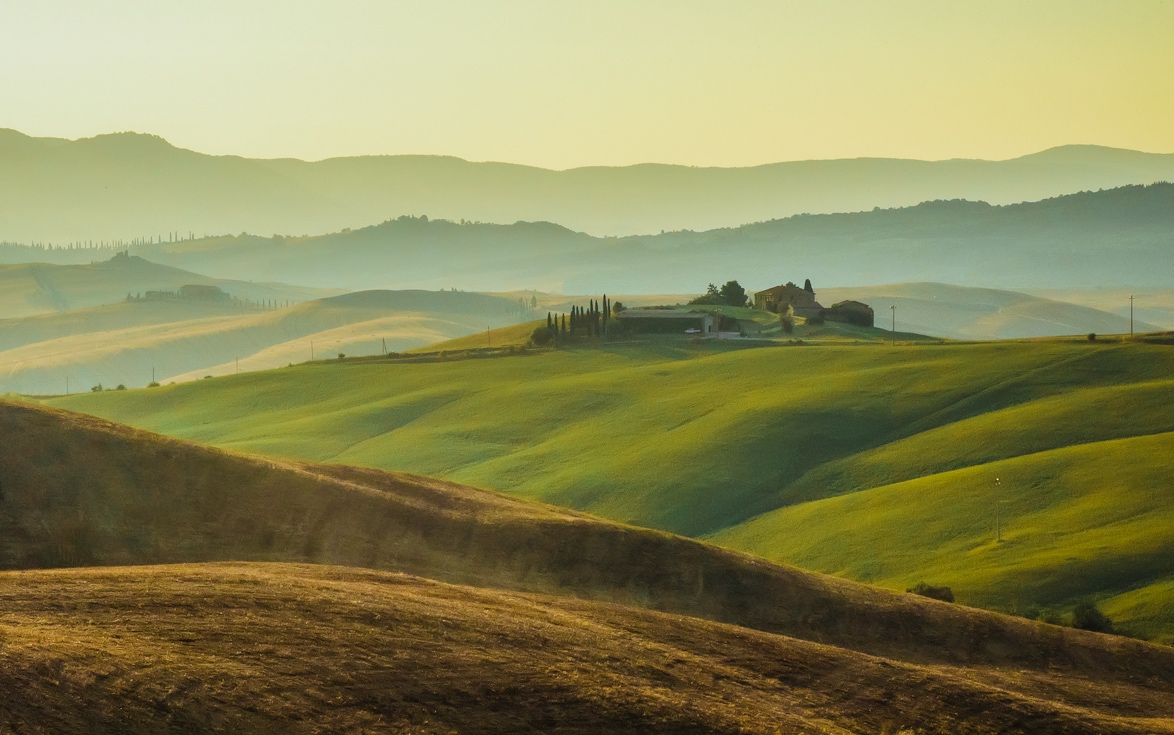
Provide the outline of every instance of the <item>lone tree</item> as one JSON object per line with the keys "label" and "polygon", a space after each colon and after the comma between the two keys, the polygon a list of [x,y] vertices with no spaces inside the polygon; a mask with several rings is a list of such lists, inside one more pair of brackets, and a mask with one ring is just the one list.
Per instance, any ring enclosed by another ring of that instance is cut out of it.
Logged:
{"label": "lone tree", "polygon": [[719,293],[722,303],[733,306],[742,307],[746,305],[747,297],[745,289],[735,280],[731,280],[726,283],[720,288]]}

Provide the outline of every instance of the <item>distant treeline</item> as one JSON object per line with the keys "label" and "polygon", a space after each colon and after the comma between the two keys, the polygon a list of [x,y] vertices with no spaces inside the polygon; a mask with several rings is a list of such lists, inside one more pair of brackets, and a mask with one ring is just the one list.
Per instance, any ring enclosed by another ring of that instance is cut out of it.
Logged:
{"label": "distant treeline", "polygon": [[0,260],[10,260],[14,262],[29,262],[34,260],[47,262],[66,263],[77,263],[96,258],[104,260],[120,252],[127,251],[132,248],[195,240],[195,232],[183,233],[174,231],[165,236],[159,235],[126,239],[104,240],[86,240],[61,243],[0,241]]}

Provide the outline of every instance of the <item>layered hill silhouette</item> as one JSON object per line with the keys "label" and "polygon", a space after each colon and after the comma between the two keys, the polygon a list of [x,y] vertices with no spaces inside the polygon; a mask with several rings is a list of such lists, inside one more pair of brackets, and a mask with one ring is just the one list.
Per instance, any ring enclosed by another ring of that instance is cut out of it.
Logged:
{"label": "layered hill silhouette", "polygon": [[295,303],[340,293],[341,289],[317,288],[277,283],[264,279],[252,282],[235,278],[215,278],[119,253],[100,261],[75,264],[57,264],[34,262],[0,265],[0,319],[10,319],[57,313],[111,304],[148,291],[174,291],[186,285],[216,286],[232,297],[259,303],[267,301]]}
{"label": "layered hill silhouette", "polygon": [[623,167],[592,167],[558,171],[501,163],[476,163],[443,156],[372,156],[308,162],[291,159],[263,160],[207,155],[174,147],[157,136],[122,133],[77,140],[29,137],[13,130],[0,130],[0,222],[6,223],[0,240],[66,243],[243,232],[291,235],[330,232],[406,215],[491,222],[550,221],[597,235],[632,235],[684,229],[705,230],[805,213],[826,213],[912,205],[925,200],[966,198],[1006,204],[1089,190],[1174,179],[1174,156],[1090,146],[1065,146],[1006,161],[863,159],[791,162],[730,169],[649,164]]}
{"label": "layered hill silhouette", "polygon": [[[1169,246],[1174,233],[1174,183],[1075,194],[1036,202],[999,206],[973,201],[933,201],[906,208],[842,214],[804,215],[716,230],[618,238],[596,238],[555,224],[526,222],[502,225],[403,217],[374,226],[315,237],[265,237],[245,235],[134,245],[129,250],[149,260],[223,278],[270,280],[349,289],[396,288],[458,288],[481,291],[532,289],[565,293],[701,293],[709,282],[722,283],[735,277],[751,291],[807,277],[817,284],[854,285],[927,281],[1006,290],[1053,288],[1168,288]],[[41,250],[10,250],[8,257],[34,259],[52,255]]]}
{"label": "layered hill silhouette", "polygon": [[62,393],[67,379],[74,391],[85,391],[96,385],[142,387],[153,381],[187,380],[248,370],[267,369],[318,358],[335,358],[338,354],[371,355],[404,350],[513,323],[530,315],[516,301],[474,293],[412,290],[359,292],[301,302],[285,308],[245,308],[230,302],[132,300],[95,308],[15,319],[0,319],[0,390],[30,394]]}
{"label": "layered hill silhouette", "polygon": [[1174,730],[1174,653],[1164,647],[993,614],[777,566],[700,543],[421,477],[235,455],[61,411],[0,401],[0,539],[0,620],[4,726],[115,732],[384,728],[418,731],[714,732],[843,731],[1138,733]]}

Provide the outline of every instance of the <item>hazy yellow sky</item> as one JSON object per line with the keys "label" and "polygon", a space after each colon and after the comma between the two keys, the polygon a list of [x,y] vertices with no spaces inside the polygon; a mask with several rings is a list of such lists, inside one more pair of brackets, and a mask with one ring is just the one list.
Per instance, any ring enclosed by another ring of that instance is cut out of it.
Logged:
{"label": "hazy yellow sky", "polygon": [[644,1],[268,0],[0,0],[0,125],[32,134],[75,138],[124,129],[156,133],[183,147],[214,153],[311,158],[374,153],[445,153],[475,160],[502,160],[557,168],[652,161],[702,165],[747,165],[782,160],[861,156],[1006,158],[1066,143],[1090,143],[1174,153],[1174,0],[981,0]]}

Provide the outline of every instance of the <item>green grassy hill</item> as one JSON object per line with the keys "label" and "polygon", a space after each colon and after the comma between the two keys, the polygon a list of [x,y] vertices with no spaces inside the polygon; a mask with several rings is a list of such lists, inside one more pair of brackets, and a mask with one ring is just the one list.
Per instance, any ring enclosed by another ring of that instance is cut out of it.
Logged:
{"label": "green grassy hill", "polygon": [[[252,452],[419,472],[495,489],[634,523],[717,540],[748,552],[900,588],[920,580],[957,587],[960,601],[1024,613],[1032,605],[1065,613],[1084,598],[1102,601],[1128,631],[1170,637],[1174,622],[1151,595],[1174,577],[1166,561],[1174,550],[1174,498],[1160,478],[1174,469],[1162,435],[1174,431],[1174,416],[1164,409],[1174,394],[1174,349],[1165,344],[1076,340],[944,345],[796,345],[743,349],[739,339],[703,344],[657,341],[479,360],[410,363],[317,364],[163,389],[56,399],[52,403],[177,436]],[[1009,539],[993,545],[992,477],[1002,477]],[[858,511],[880,525],[861,541],[839,510],[872,500]],[[1133,543],[1134,522],[1147,529]]]}
{"label": "green grassy hill", "polygon": [[1174,733],[1174,653],[1164,647],[975,610],[771,564],[688,539],[622,525],[437,480],[370,470],[248,457],[142,432],[82,415],[0,400],[0,569],[0,714],[0,726],[17,731],[157,732],[319,730],[646,732],[931,732]]}
{"label": "green grassy hill", "polygon": [[154,373],[156,381],[188,380],[246,370],[266,369],[308,360],[313,348],[319,358],[336,357],[339,353],[367,355],[407,349],[517,321],[517,305],[502,298],[460,292],[386,291],[350,294],[302,303],[282,309],[248,311],[228,305],[189,304],[177,302],[129,302],[93,309],[0,322],[0,390],[37,394],[63,392],[66,379],[77,393],[100,383],[108,388],[121,384],[137,387],[146,386]]}

